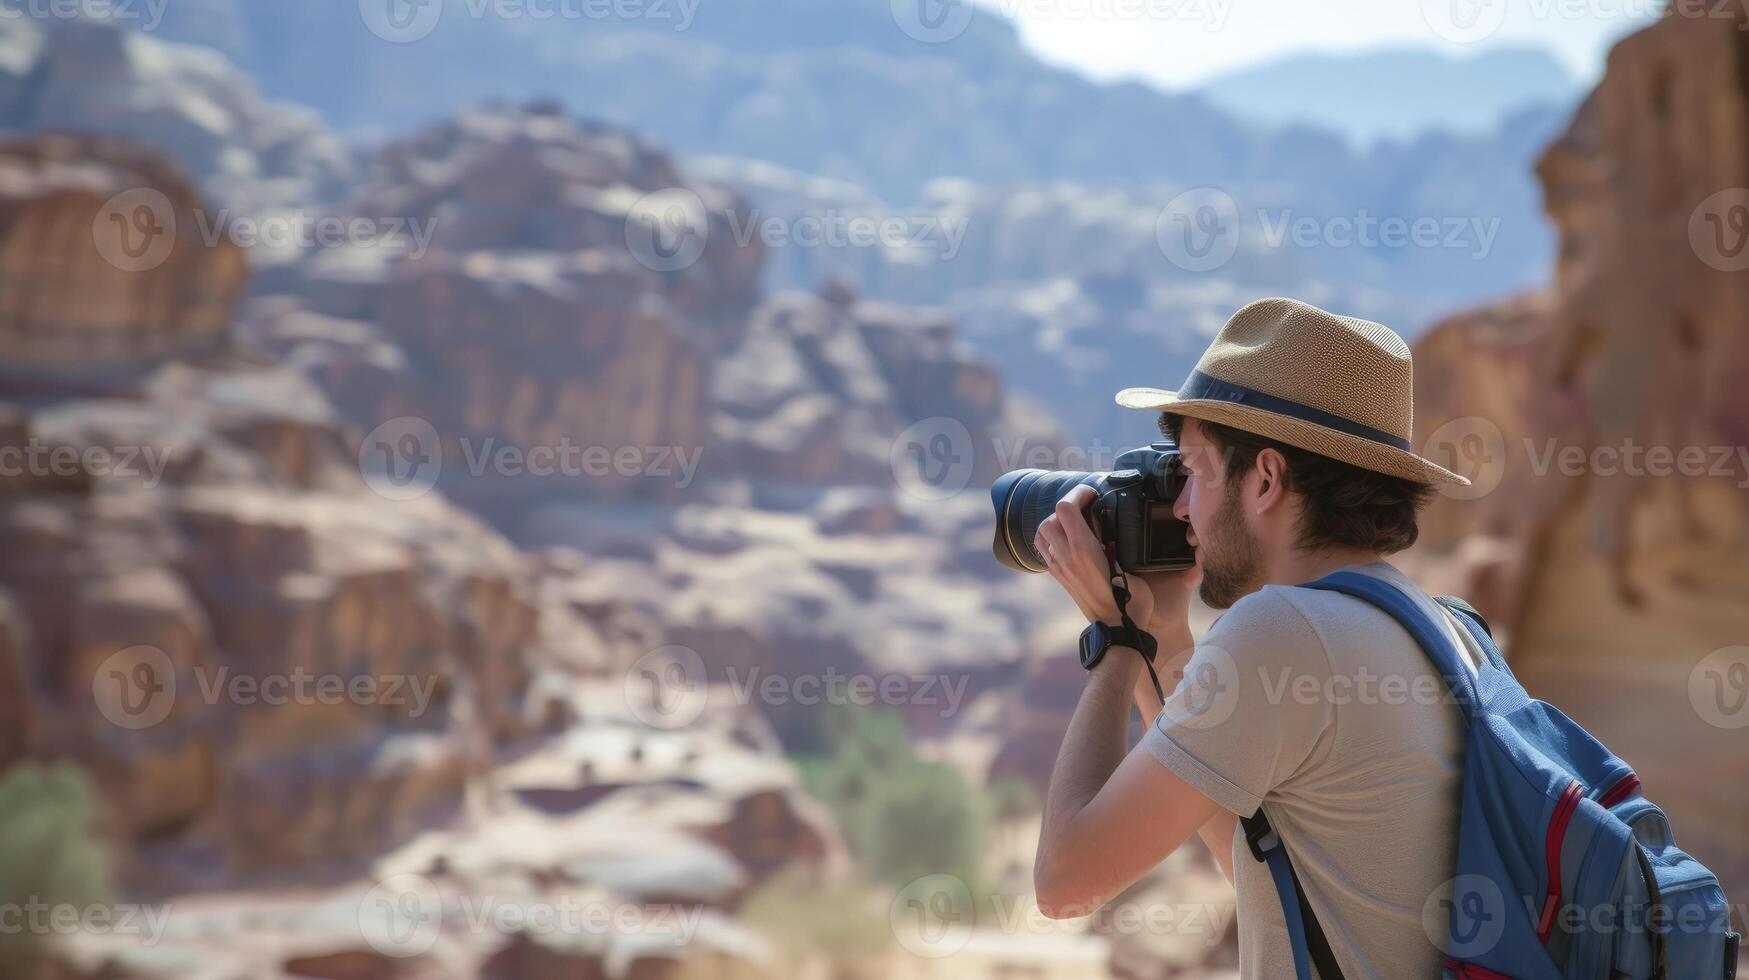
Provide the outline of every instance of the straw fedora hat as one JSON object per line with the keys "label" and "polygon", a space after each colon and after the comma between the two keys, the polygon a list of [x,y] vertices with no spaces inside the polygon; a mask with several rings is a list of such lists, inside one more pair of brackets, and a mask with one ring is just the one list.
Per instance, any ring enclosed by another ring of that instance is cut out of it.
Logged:
{"label": "straw fedora hat", "polygon": [[1125,408],[1160,410],[1237,428],[1366,469],[1425,484],[1467,486],[1471,481],[1414,453],[1411,440],[1413,412],[1411,354],[1402,337],[1381,324],[1332,314],[1294,299],[1269,298],[1250,303],[1231,316],[1178,391],[1141,387],[1119,391],[1115,401]]}

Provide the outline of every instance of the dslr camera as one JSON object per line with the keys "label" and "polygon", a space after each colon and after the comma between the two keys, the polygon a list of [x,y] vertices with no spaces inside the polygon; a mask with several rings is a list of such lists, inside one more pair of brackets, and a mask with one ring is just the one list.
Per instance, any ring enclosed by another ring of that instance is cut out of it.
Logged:
{"label": "dslr camera", "polygon": [[1116,470],[1108,472],[1053,471],[1027,468],[1010,472],[995,480],[990,494],[997,518],[992,550],[999,563],[1018,572],[1046,572],[1046,565],[1032,543],[1039,525],[1054,513],[1055,505],[1077,486],[1088,485],[1098,494],[1086,514],[1092,531],[1106,548],[1107,558],[1126,573],[1184,570],[1195,564],[1195,551],[1187,542],[1187,525],[1172,514],[1173,505],[1185,481],[1179,452],[1172,442],[1160,442],[1124,452],[1115,459]]}

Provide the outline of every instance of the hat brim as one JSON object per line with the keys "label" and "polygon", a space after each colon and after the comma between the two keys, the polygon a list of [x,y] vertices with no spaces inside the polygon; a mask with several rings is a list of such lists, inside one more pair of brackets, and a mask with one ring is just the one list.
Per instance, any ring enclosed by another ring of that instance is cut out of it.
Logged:
{"label": "hat brim", "polygon": [[1233,402],[1205,399],[1181,399],[1176,392],[1156,388],[1139,387],[1120,390],[1115,399],[1120,407],[1142,410],[1168,410],[1176,414],[1237,428],[1366,469],[1433,486],[1469,486],[1472,481],[1416,454],[1290,416]]}

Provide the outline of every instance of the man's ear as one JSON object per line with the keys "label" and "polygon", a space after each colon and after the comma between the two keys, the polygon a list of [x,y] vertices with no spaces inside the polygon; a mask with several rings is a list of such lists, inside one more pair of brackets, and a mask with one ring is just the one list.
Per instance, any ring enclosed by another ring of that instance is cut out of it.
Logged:
{"label": "man's ear", "polygon": [[1286,501],[1287,489],[1286,483],[1287,471],[1287,460],[1277,449],[1265,448],[1258,453],[1253,468],[1258,480],[1253,505],[1257,514],[1262,514]]}

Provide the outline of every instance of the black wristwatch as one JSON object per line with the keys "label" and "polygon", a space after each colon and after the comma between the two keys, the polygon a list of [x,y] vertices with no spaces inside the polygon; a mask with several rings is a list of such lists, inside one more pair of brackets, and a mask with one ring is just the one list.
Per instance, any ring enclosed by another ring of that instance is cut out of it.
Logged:
{"label": "black wristwatch", "polygon": [[1154,662],[1158,642],[1152,635],[1129,623],[1126,618],[1126,625],[1112,626],[1100,621],[1093,622],[1082,632],[1080,640],[1080,660],[1083,667],[1090,670],[1096,666],[1110,648],[1115,646],[1128,647],[1139,651],[1150,666]]}

